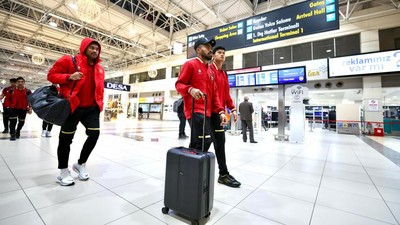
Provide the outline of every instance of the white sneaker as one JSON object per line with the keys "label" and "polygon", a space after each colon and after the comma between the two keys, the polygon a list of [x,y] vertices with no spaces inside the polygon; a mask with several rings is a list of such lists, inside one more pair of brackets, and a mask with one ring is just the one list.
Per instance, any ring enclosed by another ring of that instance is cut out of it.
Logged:
{"label": "white sneaker", "polygon": [[78,163],[74,163],[73,165],[73,169],[77,174],[78,172],[78,176],[80,180],[87,180],[89,179],[89,175],[86,169],[86,164],[79,165]]}
{"label": "white sneaker", "polygon": [[57,177],[57,182],[60,183],[61,186],[69,186],[74,185],[74,180],[71,175],[70,171],[67,169],[61,169],[60,176]]}
{"label": "white sneaker", "polygon": [[46,132],[45,136],[48,137],[52,137],[51,134],[51,132],[50,131],[46,131]]}
{"label": "white sneaker", "polygon": [[41,138],[42,137],[46,137],[46,133],[47,131],[46,130],[42,130]]}

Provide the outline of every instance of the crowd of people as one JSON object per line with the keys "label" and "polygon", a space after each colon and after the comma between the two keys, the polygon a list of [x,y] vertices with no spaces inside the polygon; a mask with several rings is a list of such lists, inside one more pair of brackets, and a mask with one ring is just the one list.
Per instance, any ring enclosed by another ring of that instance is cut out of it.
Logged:
{"label": "crowd of people", "polygon": [[0,99],[4,99],[3,106],[3,119],[4,129],[2,133],[10,133],[10,140],[13,141],[20,138],[20,132],[25,123],[27,113],[31,114],[32,110],[28,102],[28,96],[33,92],[25,87],[25,80],[22,76],[14,79],[10,79],[10,86],[3,89],[1,94]]}
{"label": "crowd of people", "polygon": [[[219,170],[218,182],[231,187],[240,187],[241,183],[229,173],[226,161],[225,144],[225,127],[229,120],[225,114],[228,110],[234,123],[238,120],[237,110],[229,92],[229,86],[226,72],[221,68],[225,60],[225,48],[221,46],[214,47],[216,41],[205,38],[201,38],[195,42],[194,48],[197,54],[196,58],[187,61],[183,66],[180,74],[175,85],[178,92],[182,97],[182,102],[177,113],[180,120],[179,139],[188,138],[185,132],[186,121],[190,124],[191,131],[189,148],[208,151],[213,142]],[[103,109],[104,87],[104,70],[100,64],[100,57],[101,47],[100,43],[90,38],[84,38],[81,43],[79,55],[74,56],[66,55],[57,60],[48,73],[47,78],[54,85],[59,85],[59,95],[70,100],[71,111],[70,115],[62,126],[59,135],[59,143],[57,149],[59,175],[56,180],[63,186],[69,186],[75,183],[69,169],[69,159],[70,147],[78,124],[82,123],[86,130],[87,138],[82,148],[79,159],[71,167],[77,173],[80,180],[89,180],[89,174],[86,168],[86,163],[92,151],[95,147],[100,133],[100,113]],[[3,105],[4,109],[3,120],[5,129],[2,133],[10,133],[10,140],[13,141],[19,138],[27,113],[33,113],[27,98],[32,92],[25,87],[25,80],[21,77],[10,80],[10,87],[4,88],[1,95],[1,99],[5,98]],[[242,115],[254,112],[250,103],[251,108],[240,106],[242,124],[246,124],[250,129],[250,142],[256,143],[253,136],[251,122]],[[51,137],[52,125],[43,120],[42,129],[42,137]],[[247,139],[244,132],[243,141]]]}

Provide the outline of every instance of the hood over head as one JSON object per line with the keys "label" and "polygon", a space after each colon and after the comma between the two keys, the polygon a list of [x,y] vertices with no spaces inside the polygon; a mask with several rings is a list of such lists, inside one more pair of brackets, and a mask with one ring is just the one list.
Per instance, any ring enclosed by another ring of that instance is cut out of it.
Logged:
{"label": "hood over head", "polygon": [[92,43],[94,43],[98,45],[99,47],[99,52],[98,56],[96,60],[99,60],[101,51],[101,47],[100,43],[93,39],[88,37],[87,37],[83,39],[80,46],[80,53],[81,55],[85,55],[86,48]]}

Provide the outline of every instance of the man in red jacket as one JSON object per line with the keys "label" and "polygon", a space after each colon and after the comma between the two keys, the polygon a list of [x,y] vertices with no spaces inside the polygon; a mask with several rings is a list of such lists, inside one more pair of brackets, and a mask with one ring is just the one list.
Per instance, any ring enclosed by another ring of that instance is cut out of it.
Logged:
{"label": "man in red jacket", "polygon": [[[20,138],[20,132],[25,123],[25,120],[27,112],[30,114],[32,113],[32,110],[28,103],[27,96],[33,93],[29,89],[25,88],[25,81],[23,77],[17,77],[16,80],[16,87],[9,90],[6,95],[6,98],[8,102],[8,108],[7,110],[9,114],[10,128],[10,140],[13,141]],[[16,124],[18,119],[18,125]]]}
{"label": "man in red jacket", "polygon": [[68,166],[70,148],[78,123],[81,122],[86,129],[87,138],[82,148],[80,156],[77,162],[72,165],[72,169],[77,172],[80,180],[89,180],[89,175],[86,169],[86,163],[97,142],[100,132],[100,124],[99,117],[100,113],[103,109],[104,81],[104,70],[100,64],[100,56],[101,48],[100,43],[90,38],[84,38],[81,43],[80,50],[80,54],[75,56],[77,66],[76,68],[70,55],[66,55],[57,60],[49,72],[47,77],[50,82],[54,84],[59,84],[60,88],[60,94],[65,98],[69,99],[71,107],[71,113],[64,124],[61,127],[57,152],[58,158],[58,168],[61,170],[57,180],[62,186],[69,186],[74,184],[74,180],[71,175]]}
{"label": "man in red jacket", "polygon": [[[212,110],[218,112],[222,125],[228,121],[225,115],[223,106],[220,104],[216,87],[213,80],[214,78],[208,66],[208,61],[212,59],[212,48],[215,44],[215,40],[209,40],[206,38],[200,38],[195,42],[194,47],[197,54],[196,58],[187,61],[182,67],[181,72],[175,85],[176,89],[181,95],[183,97],[185,117],[189,121],[192,131],[191,141],[189,147],[195,149],[202,150],[202,142],[204,137],[204,151],[208,151],[211,144],[210,127],[210,118]],[[206,115],[204,115],[205,99],[205,94],[207,99]],[[194,113],[192,118],[192,108],[193,98],[195,99],[194,108]],[[203,122],[205,116],[205,132],[203,137]]]}
{"label": "man in red jacket", "polygon": [[[218,113],[220,113],[214,109],[212,110],[210,126],[211,124],[211,133],[212,141],[214,145],[215,153],[219,167],[219,175],[218,182],[222,184],[226,185],[230,187],[238,187],[242,184],[236,180],[233,176],[229,174],[228,169],[226,164],[225,147],[225,131],[221,123]],[[233,116],[234,122],[236,122],[238,117],[237,116],[236,108],[230,95],[229,88],[228,78],[225,71],[221,68],[225,60],[225,47],[219,46],[214,48],[213,53],[213,62],[210,66],[211,70],[214,75],[214,81],[218,89],[218,94],[219,100],[224,108],[227,107],[231,112]]]}
{"label": "man in red jacket", "polygon": [[11,78],[10,81],[10,85],[9,87],[5,87],[2,91],[2,92],[0,96],[0,102],[3,98],[4,99],[3,106],[3,119],[4,129],[2,133],[8,133],[9,131],[9,114],[7,109],[9,106],[8,99],[5,98],[6,96],[7,91],[11,89],[15,88],[16,84],[16,80],[15,78]]}

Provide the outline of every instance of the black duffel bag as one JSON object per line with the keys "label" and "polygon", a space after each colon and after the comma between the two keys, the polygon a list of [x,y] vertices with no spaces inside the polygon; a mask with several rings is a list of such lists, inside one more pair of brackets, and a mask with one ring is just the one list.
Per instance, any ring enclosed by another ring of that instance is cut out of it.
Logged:
{"label": "black duffel bag", "polygon": [[28,100],[33,110],[38,116],[40,118],[49,123],[61,126],[63,125],[67,118],[70,114],[70,104],[68,99],[61,98],[58,94],[57,87],[53,85],[48,85],[50,86],[45,86],[37,89],[32,94],[28,96]]}
{"label": "black duffel bag", "polygon": [[[71,110],[70,106],[69,99],[65,99],[61,97],[58,93],[57,87],[54,84],[49,86],[45,86],[37,89],[33,93],[28,96],[28,100],[33,110],[38,116],[40,118],[49,123],[62,126],[70,114]],[[78,67],[74,56],[71,56],[76,71],[78,71]],[[75,81],[71,90],[70,94],[71,96],[72,92],[76,85],[76,81]]]}

